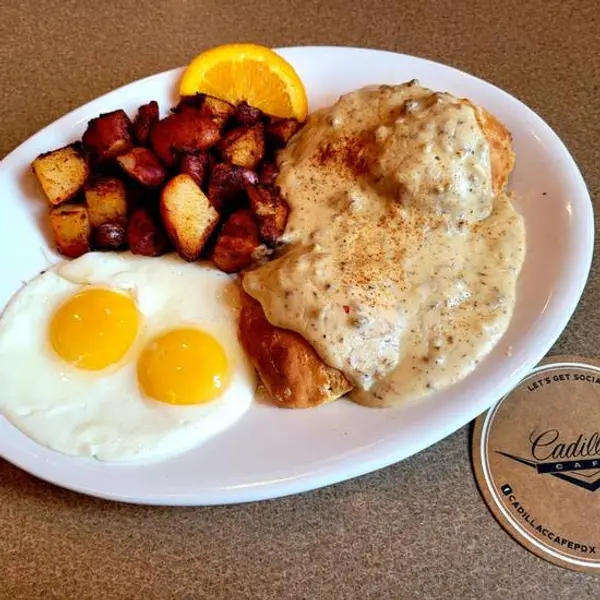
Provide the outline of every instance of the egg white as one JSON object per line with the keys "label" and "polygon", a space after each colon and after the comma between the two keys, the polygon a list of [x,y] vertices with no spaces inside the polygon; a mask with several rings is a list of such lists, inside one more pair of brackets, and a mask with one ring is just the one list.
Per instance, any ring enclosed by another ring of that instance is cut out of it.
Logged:
{"label": "egg white", "polygon": [[[230,426],[250,407],[256,386],[255,374],[237,339],[239,289],[229,276],[206,264],[187,263],[175,255],[153,258],[135,256],[129,253],[89,253],[78,259],[56,265],[26,285],[13,299],[0,319],[0,411],[14,425],[38,443],[65,454],[92,457],[105,461],[145,460],[174,455],[185,451]],[[85,371],[66,363],[52,350],[48,335],[49,324],[56,309],[69,297],[88,286],[118,290],[130,293],[141,315],[140,329],[135,343],[120,363],[99,371]],[[193,326],[212,334],[222,345],[228,357],[230,372],[229,385],[217,399],[207,404],[180,406],[169,405],[144,397],[137,380],[137,361],[140,351],[150,339],[165,331],[184,326]]]}

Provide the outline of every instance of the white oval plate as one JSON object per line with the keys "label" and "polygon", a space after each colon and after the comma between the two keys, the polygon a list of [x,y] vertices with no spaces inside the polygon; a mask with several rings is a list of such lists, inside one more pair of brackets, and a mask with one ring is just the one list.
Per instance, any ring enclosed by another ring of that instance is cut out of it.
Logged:
{"label": "white oval plate", "polygon": [[[421,401],[389,410],[368,409],[344,400],[312,410],[290,412],[258,401],[236,426],[184,455],[157,463],[142,465],[117,465],[63,456],[35,444],[0,416],[0,455],[28,472],[53,483],[91,495],[130,502],[173,505],[202,505],[252,501],[297,493],[345,480],[392,464],[430,446],[472,420],[512,388],[543,357],[565,327],[580,298],[590,267],[593,245],[593,215],[590,199],[580,172],[560,139],[541,118],[513,97],[486,82],[452,68],[410,56],[371,50],[330,47],[284,48],[280,53],[294,65],[307,88],[311,110],[335,101],[339,95],[371,83],[400,83],[417,77],[424,86],[470,98],[487,109],[506,124],[513,134],[517,160],[510,184],[517,205],[526,219],[528,249],[519,284],[518,300],[510,328],[495,350],[461,383]],[[102,113],[122,107],[132,115],[140,104],[154,98],[164,111],[176,103],[175,89],[181,69],[174,69],[125,86],[87,104],[56,121],[18,147],[1,163],[2,218],[0,222],[0,306],[4,305],[19,287],[47,265],[47,257],[58,259],[48,246],[42,229],[46,207],[29,163],[40,153],[70,142],[81,137],[88,120]]]}

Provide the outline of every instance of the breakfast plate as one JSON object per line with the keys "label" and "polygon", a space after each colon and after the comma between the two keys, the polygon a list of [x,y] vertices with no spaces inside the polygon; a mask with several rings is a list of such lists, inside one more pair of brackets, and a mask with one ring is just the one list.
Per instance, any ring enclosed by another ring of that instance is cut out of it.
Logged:
{"label": "breakfast plate", "polygon": [[[63,455],[38,445],[0,416],[0,456],[36,476],[66,488],[99,497],[129,502],[169,505],[204,505],[254,501],[302,492],[341,481],[385,467],[430,446],[472,420],[510,390],[545,355],[565,327],[581,296],[590,268],[593,246],[593,214],[590,199],[580,172],[562,142],[542,119],[512,96],[473,76],[423,59],[381,51],[331,47],[284,48],[278,52],[294,66],[305,85],[311,110],[333,103],[339,95],[369,84],[402,82],[417,78],[422,85],[468,98],[497,116],[512,132],[517,161],[509,185],[515,204],[524,219],[527,235],[527,252],[518,285],[517,301],[509,329],[493,351],[460,383],[420,400],[389,409],[369,409],[345,400],[302,411],[283,410],[258,397],[245,415],[230,428],[196,448],[166,460],[141,463],[108,463]],[[4,306],[21,286],[59,259],[48,242],[44,216],[47,211],[29,165],[39,153],[80,138],[90,118],[121,107],[130,113],[151,97],[162,106],[174,106],[181,69],[175,69],[133,83],[105,95],[68,114],[27,140],[2,161],[0,172],[3,217],[0,226],[0,306]],[[40,381],[39,395],[47,393]],[[37,377],[33,364],[31,378]]]}

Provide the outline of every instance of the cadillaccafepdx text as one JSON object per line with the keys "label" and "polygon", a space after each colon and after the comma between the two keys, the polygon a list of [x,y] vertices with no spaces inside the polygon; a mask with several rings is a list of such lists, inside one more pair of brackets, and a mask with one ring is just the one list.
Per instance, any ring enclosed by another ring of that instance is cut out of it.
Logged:
{"label": "cadillaccafepdx text", "polygon": [[521,504],[513,493],[509,493],[508,499],[519,516],[535,531],[541,534],[553,543],[561,547],[565,546],[570,549],[576,551],[586,554],[596,554],[596,545],[577,543],[560,536],[541,524],[537,524],[535,519]]}

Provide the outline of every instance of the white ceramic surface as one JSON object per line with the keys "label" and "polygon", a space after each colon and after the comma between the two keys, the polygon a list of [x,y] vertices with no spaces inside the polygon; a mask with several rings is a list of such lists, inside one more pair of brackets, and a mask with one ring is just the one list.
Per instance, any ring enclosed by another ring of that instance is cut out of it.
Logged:
{"label": "white ceramic surface", "polygon": [[[516,202],[526,221],[528,251],[520,279],[517,306],[509,330],[494,351],[462,383],[421,401],[389,410],[368,409],[344,400],[313,410],[288,411],[258,401],[237,425],[205,444],[177,458],[146,465],[108,464],[63,456],[35,444],[0,416],[0,456],[35,475],[64,487],[100,497],[147,504],[198,505],[252,501],[301,492],[348,479],[395,463],[437,442],[477,416],[514,386],[546,353],[566,325],[580,297],[588,275],[593,249],[593,214],[589,196],[577,166],[556,134],[533,112],[510,95],[489,84],[455,69],[414,57],[377,51],[326,46],[282,49],[280,53],[294,65],[308,90],[311,110],[333,102],[341,94],[371,83],[399,83],[417,77],[423,85],[469,98],[500,118],[513,133],[517,162],[510,184]],[[121,107],[133,115],[138,105],[151,99],[159,101],[163,113],[176,102],[175,88],[181,70],[177,69],[138,81],[112,92],[68,114],[30,138],[3,160],[0,166],[0,189],[2,193],[2,219],[0,223],[0,308],[28,280],[58,257],[49,248],[45,235],[45,202],[28,165],[38,154],[80,138],[90,117]]]}

